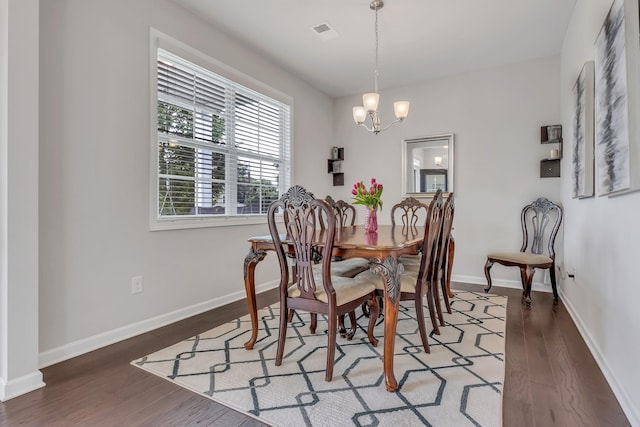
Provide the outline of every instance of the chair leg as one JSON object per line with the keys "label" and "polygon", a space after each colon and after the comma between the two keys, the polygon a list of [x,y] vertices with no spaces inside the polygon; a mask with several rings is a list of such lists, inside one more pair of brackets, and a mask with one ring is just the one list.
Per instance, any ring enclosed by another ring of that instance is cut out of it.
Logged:
{"label": "chair leg", "polygon": [[344,338],[347,336],[347,332],[344,321],[346,315],[342,314],[338,316],[338,331],[341,337]]}
{"label": "chair leg", "polygon": [[550,277],[554,299],[556,302],[558,299],[558,294],[556,281],[555,266],[555,261],[550,268]]}
{"label": "chair leg", "polygon": [[429,310],[431,320],[434,332],[436,335],[440,335],[438,324],[436,317],[432,287],[432,283],[427,281],[428,285],[427,294],[427,299]]}
{"label": "chair leg", "polygon": [[369,309],[367,305],[367,303],[363,303],[362,306],[362,311],[365,317],[369,317],[370,316]]}
{"label": "chair leg", "polygon": [[335,359],[336,340],[337,326],[337,316],[334,314],[328,314],[328,339],[327,354],[325,376],[325,381],[330,382],[333,376],[333,371]]}
{"label": "chair leg", "polygon": [[287,319],[288,323],[291,323],[293,319],[295,312],[295,310],[291,309],[288,311],[288,315]]}
{"label": "chair leg", "polygon": [[442,273],[440,281],[440,282],[442,293],[443,298],[445,303],[445,307],[448,314],[452,314],[450,302],[448,293],[447,284],[447,270],[446,266]]}
{"label": "chair leg", "polygon": [[484,289],[485,293],[488,293],[492,286],[492,282],[490,274],[490,270],[494,262],[488,259],[487,260],[485,264],[484,269],[484,270],[487,281],[488,284],[486,288]]}
{"label": "chair leg", "polygon": [[345,318],[344,314],[339,316],[339,329],[341,337],[345,338],[348,340],[352,340],[355,335],[357,327],[356,317],[355,310],[348,313],[349,317],[350,324],[350,328],[351,329],[347,330],[344,323],[344,318]]}
{"label": "chair leg", "polygon": [[535,271],[531,266],[520,267],[522,281],[524,290],[523,291],[522,297],[527,306],[530,306],[532,302],[531,295],[531,290],[534,272]]}
{"label": "chair leg", "polygon": [[[441,301],[440,299],[438,281],[436,277],[436,281],[433,284],[433,290],[432,295],[433,293],[434,304],[436,308],[437,316],[440,323],[440,326],[446,326],[443,316],[441,305]],[[438,272],[435,276],[439,276]]]}
{"label": "chair leg", "polygon": [[423,300],[417,292],[415,298],[415,303],[416,317],[418,324],[419,328],[419,332],[422,342],[425,353],[430,353],[426,329],[426,324],[424,314],[424,309]]}
{"label": "chair leg", "polygon": [[310,325],[310,332],[311,334],[315,334],[316,333],[317,323],[317,314],[315,313],[310,313],[310,320],[311,318]]}
{"label": "chair leg", "polygon": [[372,297],[367,303],[369,312],[370,312],[368,327],[367,332],[370,343],[375,347],[378,345],[378,341],[375,337],[373,333],[375,327],[379,312],[379,306],[378,302],[377,297]]}
{"label": "chair leg", "polygon": [[277,352],[276,356],[275,365],[280,366],[282,362],[286,337],[288,322],[288,310],[286,305],[286,301],[281,303],[280,310],[280,328],[278,336]]}

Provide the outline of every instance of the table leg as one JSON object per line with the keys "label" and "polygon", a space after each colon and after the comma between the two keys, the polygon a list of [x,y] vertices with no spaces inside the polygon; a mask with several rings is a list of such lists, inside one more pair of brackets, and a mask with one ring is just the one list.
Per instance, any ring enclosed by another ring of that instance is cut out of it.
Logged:
{"label": "table leg", "polygon": [[376,259],[372,260],[371,266],[371,270],[381,276],[384,284],[384,338],[383,361],[385,381],[386,389],[390,392],[394,392],[398,390],[398,384],[393,371],[394,351],[397,322],[400,298],[400,277],[405,268],[395,257],[389,256],[383,261]]}
{"label": "table leg", "polygon": [[452,235],[450,238],[448,247],[446,279],[446,287],[449,298],[455,297],[455,294],[451,290],[451,277],[452,267],[454,259],[455,247],[455,241]]}
{"label": "table leg", "polygon": [[256,250],[252,246],[244,261],[244,273],[245,289],[249,313],[251,319],[252,333],[251,338],[244,345],[245,349],[251,350],[257,340],[258,328],[257,305],[255,287],[255,268],[258,263],[263,260],[266,255],[266,251],[262,250]]}

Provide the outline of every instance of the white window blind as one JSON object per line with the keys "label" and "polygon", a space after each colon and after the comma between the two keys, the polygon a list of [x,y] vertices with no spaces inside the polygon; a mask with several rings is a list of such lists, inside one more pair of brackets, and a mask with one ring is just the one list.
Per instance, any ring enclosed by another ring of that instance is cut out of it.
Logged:
{"label": "white window blind", "polygon": [[162,49],[157,50],[157,140],[158,144],[157,187],[157,214],[159,220],[201,217],[223,217],[265,215],[270,204],[290,187],[290,126],[291,114],[289,105],[245,87]]}

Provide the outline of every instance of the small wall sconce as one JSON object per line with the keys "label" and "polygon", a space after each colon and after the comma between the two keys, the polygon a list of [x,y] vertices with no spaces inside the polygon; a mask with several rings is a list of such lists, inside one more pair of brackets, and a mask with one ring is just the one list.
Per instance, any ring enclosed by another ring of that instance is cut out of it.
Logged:
{"label": "small wall sconce", "polygon": [[442,158],[441,156],[437,156],[433,158],[435,159],[434,160],[435,166],[440,167],[440,166],[442,162]]}

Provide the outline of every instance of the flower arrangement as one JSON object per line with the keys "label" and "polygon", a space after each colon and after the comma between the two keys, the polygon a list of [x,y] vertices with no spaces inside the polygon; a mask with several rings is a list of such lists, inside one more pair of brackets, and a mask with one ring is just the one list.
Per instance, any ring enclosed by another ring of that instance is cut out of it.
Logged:
{"label": "flower arrangement", "polygon": [[376,182],[376,178],[371,178],[371,184],[368,190],[362,181],[355,183],[352,190],[353,198],[353,203],[356,204],[364,205],[370,209],[375,210],[382,207],[383,203],[381,197],[383,190],[383,185]]}

